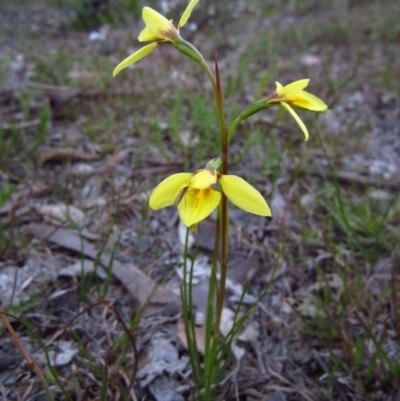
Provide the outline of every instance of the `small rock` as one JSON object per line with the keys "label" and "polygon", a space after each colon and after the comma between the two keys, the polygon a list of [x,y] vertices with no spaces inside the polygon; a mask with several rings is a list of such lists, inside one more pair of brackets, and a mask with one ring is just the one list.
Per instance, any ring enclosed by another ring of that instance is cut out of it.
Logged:
{"label": "small rock", "polygon": [[266,396],[263,400],[264,401],[286,401],[286,399],[287,399],[285,395],[279,392],[274,392]]}

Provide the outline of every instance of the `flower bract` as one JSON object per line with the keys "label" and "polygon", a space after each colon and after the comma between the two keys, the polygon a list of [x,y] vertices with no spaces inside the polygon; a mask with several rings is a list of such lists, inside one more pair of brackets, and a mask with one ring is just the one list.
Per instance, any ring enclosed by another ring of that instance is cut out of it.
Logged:
{"label": "flower bract", "polygon": [[114,77],[121,71],[130,65],[137,62],[151,52],[159,44],[171,42],[173,44],[180,38],[179,29],[185,25],[199,0],[191,0],[183,14],[180,20],[177,28],[173,25],[172,20],[168,20],[161,14],[149,7],[143,7],[142,16],[146,26],[139,35],[138,39],[140,42],[153,41],[154,42],[143,47],[119,63],[112,73]]}
{"label": "flower bract", "polygon": [[308,140],[309,136],[308,131],[305,125],[293,108],[303,109],[315,112],[324,112],[328,111],[328,106],[320,99],[303,89],[309,84],[309,79],[302,79],[289,84],[283,87],[279,82],[276,82],[276,89],[273,95],[267,99],[267,106],[280,105],[286,109],[294,118],[302,130],[305,136],[305,140]]}
{"label": "flower bract", "polygon": [[219,204],[221,200],[221,193],[212,187],[219,181],[222,190],[230,201],[239,208],[251,213],[263,216],[271,216],[271,211],[265,200],[257,190],[243,179],[234,175],[221,175],[214,169],[207,167],[194,173],[180,173],[169,176],[158,185],[152,194],[149,200],[150,207],[155,210],[176,204],[180,217],[184,224],[188,227],[196,226],[201,221],[208,217]]}

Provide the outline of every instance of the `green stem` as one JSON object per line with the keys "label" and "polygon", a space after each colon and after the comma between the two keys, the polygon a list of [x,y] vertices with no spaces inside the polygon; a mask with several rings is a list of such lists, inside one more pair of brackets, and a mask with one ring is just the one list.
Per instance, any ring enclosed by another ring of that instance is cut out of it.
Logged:
{"label": "green stem", "polygon": [[230,142],[234,132],[239,124],[242,120],[239,115],[234,121],[229,129],[228,134],[228,146]]}
{"label": "green stem", "polygon": [[201,53],[197,50],[195,46],[181,38],[180,38],[178,43],[174,44],[178,49],[186,54],[191,58],[201,65],[204,70],[209,78],[211,83],[213,87],[214,92],[217,93],[216,82],[213,73],[204,59]]}
{"label": "green stem", "polygon": [[[183,316],[188,349],[191,361],[193,378],[195,383],[199,383],[201,375],[200,374],[200,364],[194,325],[193,303],[192,294],[193,268],[193,263],[191,263],[191,267],[189,285],[187,283],[187,269],[188,251],[189,235],[190,231],[188,228],[186,232],[184,250],[183,280],[181,286],[181,295]],[[197,392],[197,386],[194,391]]]}
{"label": "green stem", "polygon": [[[225,123],[224,106],[217,57],[215,60],[215,65],[216,79],[214,76],[210,68],[196,48],[188,42],[184,41],[184,44],[194,52],[198,53],[199,57],[199,62],[207,74],[213,87],[215,95],[217,112],[221,137],[222,164],[221,169],[222,174],[228,174],[228,146],[229,142],[227,129]],[[214,329],[214,343],[218,341],[225,291],[227,272],[228,246],[228,222],[227,217],[228,213],[227,204],[227,199],[224,193],[222,191],[221,204],[221,217],[219,222],[221,233],[221,274],[219,290],[217,301],[216,319]]]}
{"label": "green stem", "polygon": [[259,112],[272,106],[272,104],[268,103],[268,99],[262,99],[254,103],[242,111],[232,124],[228,132],[228,146],[235,130],[240,122]]}
{"label": "green stem", "polygon": [[[218,238],[220,237],[221,245],[221,274],[218,293],[217,291],[217,304],[216,315],[213,333],[213,339],[211,345],[206,342],[205,365],[205,384],[204,399],[210,399],[210,392],[216,376],[218,372],[218,367],[215,363],[218,354],[219,336],[223,306],[224,302],[227,273],[228,247],[229,229],[227,198],[221,190],[221,205],[220,212],[218,216],[217,229],[214,253],[213,268],[216,268],[215,257],[218,254],[219,244]],[[215,59],[215,77],[199,51],[190,43],[180,39],[179,43],[175,44],[179,49],[201,65],[209,78],[215,94],[216,104],[221,140],[221,158],[222,160],[221,173],[225,175],[228,174],[228,150],[229,142],[233,132],[229,135],[225,124],[224,107],[217,57]],[[210,283],[208,302],[214,304],[214,298],[216,282],[211,278]],[[211,326],[206,331],[206,338],[211,339]],[[208,307],[208,313],[212,313],[214,308]],[[209,320],[206,322],[209,324],[213,321]],[[236,126],[240,121],[238,119]]]}
{"label": "green stem", "polygon": [[[212,261],[211,268],[211,273],[209,286],[206,323],[205,342],[204,365],[207,372],[211,370],[213,362],[210,351],[213,323],[213,319],[215,295],[217,280],[217,269],[219,253],[220,235],[220,224],[216,224],[216,229],[214,243],[214,248]],[[220,209],[218,209],[218,223],[220,220],[219,216],[220,214]]]}

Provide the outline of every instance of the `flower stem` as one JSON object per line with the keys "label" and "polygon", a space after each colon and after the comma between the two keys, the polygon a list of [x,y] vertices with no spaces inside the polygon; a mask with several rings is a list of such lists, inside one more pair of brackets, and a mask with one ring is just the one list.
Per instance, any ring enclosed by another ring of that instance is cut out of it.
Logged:
{"label": "flower stem", "polygon": [[[214,333],[215,340],[218,339],[223,306],[225,294],[225,288],[227,272],[228,246],[228,220],[227,199],[224,193],[222,193],[221,202],[221,270],[220,284],[219,288],[216,319]],[[228,173],[228,138],[226,126],[225,126],[223,98],[217,56],[216,54],[215,59],[216,91],[215,90],[216,99],[216,104],[220,128],[221,140],[222,160],[221,173],[225,175]]]}
{"label": "flower stem", "polygon": [[214,92],[217,93],[216,86],[216,82],[213,74],[210,68],[204,59],[201,53],[197,50],[195,46],[181,38],[180,38],[178,43],[176,45],[181,52],[185,47],[189,52],[185,51],[185,53],[195,61],[200,64],[205,71],[213,87]]}
{"label": "flower stem", "polygon": [[233,135],[233,134],[241,120],[240,116],[238,116],[234,121],[229,129],[228,134],[228,146],[229,144],[231,139]]}
{"label": "flower stem", "polygon": [[[216,317],[214,322],[213,337],[209,344],[206,340],[205,367],[204,399],[211,399],[211,391],[215,378],[218,373],[218,367],[216,363],[218,352],[222,312],[224,303],[227,274],[229,227],[227,198],[221,190],[221,206],[219,210],[213,262],[213,267],[216,267],[216,256],[221,244],[221,273],[217,297]],[[200,53],[191,43],[187,42],[182,39],[179,44],[189,49],[188,55],[202,66],[206,73],[213,87],[215,97],[221,140],[221,158],[222,160],[221,173],[225,175],[228,174],[228,149],[230,138],[233,132],[229,135],[225,124],[224,105],[220,78],[217,55],[215,57],[215,78],[210,68]],[[216,283],[211,277],[208,302],[214,302],[215,287]],[[206,339],[211,340],[211,333],[210,320],[208,320],[208,328],[206,328]],[[208,307],[208,313],[212,313],[214,308]],[[189,55],[190,51],[194,56]],[[215,270],[212,274],[217,272]]]}
{"label": "flower stem", "polygon": [[[219,289],[217,293],[217,301],[216,316],[214,325],[213,338],[211,348],[211,358],[213,358],[213,362],[210,367],[211,371],[207,372],[210,379],[207,384],[205,394],[210,398],[212,383],[218,382],[217,376],[219,372],[218,360],[219,348],[220,329],[223,306],[224,302],[227,272],[228,246],[228,238],[229,234],[227,200],[225,195],[221,190],[221,205],[219,209],[217,226],[220,234],[221,254],[221,273],[219,285]],[[221,140],[222,165],[221,170],[222,174],[227,174],[228,170],[228,138],[225,124],[223,99],[217,58],[216,56],[215,61],[216,83],[215,88],[216,104],[220,128]],[[220,246],[216,242],[215,247]]]}

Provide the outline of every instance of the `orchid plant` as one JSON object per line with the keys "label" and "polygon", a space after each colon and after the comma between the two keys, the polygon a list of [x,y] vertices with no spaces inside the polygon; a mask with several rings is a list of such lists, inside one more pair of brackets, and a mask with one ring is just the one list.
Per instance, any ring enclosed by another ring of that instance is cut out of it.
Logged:
{"label": "orchid plant", "polygon": [[[222,379],[220,367],[225,366],[228,355],[225,346],[231,344],[233,336],[239,329],[243,319],[234,326],[227,342],[219,337],[227,273],[229,227],[228,208],[228,199],[235,205],[247,212],[262,216],[271,216],[271,210],[261,193],[242,178],[228,173],[228,148],[238,124],[252,115],[273,106],[281,106],[291,114],[308,140],[309,132],[294,108],[317,112],[325,112],[329,109],[322,100],[304,90],[309,83],[309,79],[302,79],[284,86],[277,82],[275,91],[268,97],[255,102],[241,112],[228,129],[225,123],[224,105],[217,59],[216,57],[214,74],[198,49],[181,37],[180,30],[186,23],[199,0],[191,0],[176,27],[168,19],[149,7],[143,8],[143,19],[146,26],[141,32],[138,39],[140,42],[153,41],[119,63],[113,71],[114,77],[128,66],[137,62],[154,50],[158,45],[170,44],[202,67],[210,80],[213,88],[220,133],[221,155],[208,161],[204,168],[193,172],[185,172],[174,174],[164,179],[155,189],[149,199],[149,205],[154,210],[175,205],[178,209],[180,219],[188,227],[187,238],[190,229],[196,232],[197,225],[216,209],[218,213],[212,271],[210,278],[207,314],[205,332],[205,354],[201,363],[197,350],[192,315],[190,285],[188,292],[185,286],[182,292],[182,304],[193,374],[193,380],[196,385],[194,398],[198,397],[204,400],[214,400],[218,382]],[[219,263],[220,269],[219,282],[217,278],[217,267]],[[187,256],[187,243],[184,254]]]}

